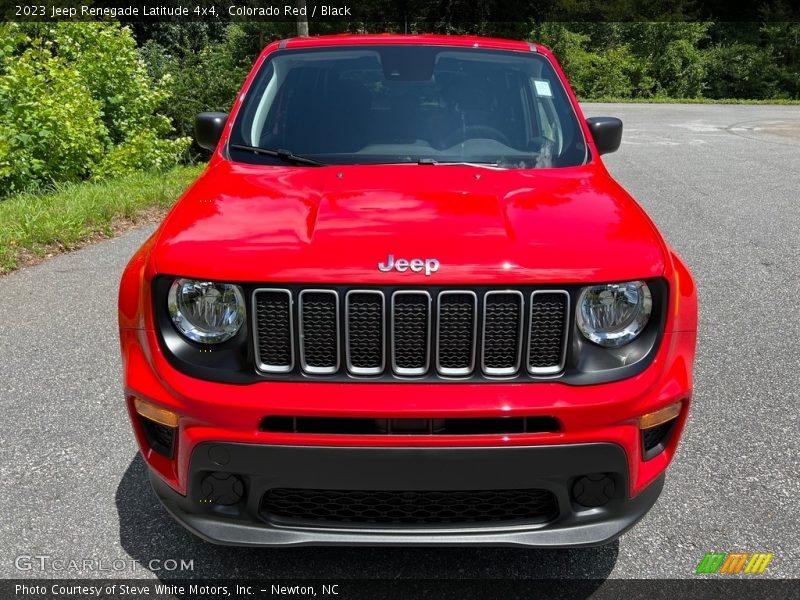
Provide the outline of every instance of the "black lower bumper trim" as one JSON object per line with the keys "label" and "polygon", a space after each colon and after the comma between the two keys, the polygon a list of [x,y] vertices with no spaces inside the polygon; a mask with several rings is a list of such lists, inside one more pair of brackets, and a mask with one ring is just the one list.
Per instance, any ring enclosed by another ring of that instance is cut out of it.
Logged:
{"label": "black lower bumper trim", "polygon": [[[654,505],[664,484],[663,474],[638,496],[629,499],[626,456],[621,447],[607,443],[522,447],[462,448],[390,448],[283,446],[205,443],[195,447],[190,464],[188,496],[180,495],[154,474],[150,477],[160,501],[179,522],[206,540],[220,544],[255,546],[305,545],[423,545],[525,545],[545,547],[595,546],[609,543],[635,524]],[[291,518],[265,517],[262,506],[264,496],[272,489],[367,490],[378,492],[418,491],[543,490],[554,497],[556,510],[548,520],[521,522],[464,522],[439,524],[387,523],[315,523]],[[215,504],[203,496],[203,480],[213,473],[233,473],[244,483],[244,494],[238,504]],[[605,505],[590,507],[579,505],[571,496],[575,483],[585,475],[601,473],[615,484]]]}

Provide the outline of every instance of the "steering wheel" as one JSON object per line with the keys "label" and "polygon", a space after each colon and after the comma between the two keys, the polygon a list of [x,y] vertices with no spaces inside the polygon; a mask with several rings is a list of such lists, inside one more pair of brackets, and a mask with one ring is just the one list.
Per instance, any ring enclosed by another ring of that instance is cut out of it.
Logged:
{"label": "steering wheel", "polygon": [[447,135],[443,143],[445,147],[449,147],[457,143],[470,139],[492,139],[500,142],[507,146],[511,146],[510,141],[506,135],[497,128],[487,125],[469,125],[465,127],[457,129]]}

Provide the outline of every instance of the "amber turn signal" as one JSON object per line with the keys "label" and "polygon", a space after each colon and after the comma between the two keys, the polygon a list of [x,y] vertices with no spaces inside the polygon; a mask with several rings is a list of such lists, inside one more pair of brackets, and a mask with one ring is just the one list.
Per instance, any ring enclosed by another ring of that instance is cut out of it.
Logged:
{"label": "amber turn signal", "polygon": [[640,417],[639,423],[640,429],[648,429],[663,424],[672,420],[679,416],[682,404],[680,401],[653,412],[645,414]]}
{"label": "amber turn signal", "polygon": [[165,426],[174,428],[178,426],[179,418],[178,414],[156,406],[139,398],[134,398],[134,404],[136,412],[143,417]]}

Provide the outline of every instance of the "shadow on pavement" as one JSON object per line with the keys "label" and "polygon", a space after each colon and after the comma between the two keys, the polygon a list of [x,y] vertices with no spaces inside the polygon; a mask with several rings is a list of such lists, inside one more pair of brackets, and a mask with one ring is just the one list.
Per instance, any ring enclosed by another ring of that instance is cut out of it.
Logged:
{"label": "shadow on pavement", "polygon": [[[257,549],[217,546],[199,539],[175,522],[161,505],[151,490],[144,462],[138,452],[120,481],[115,497],[119,516],[121,545],[129,555],[164,581],[176,578],[244,578],[295,579],[318,578],[332,579],[377,578],[486,579],[580,579],[594,589],[608,577],[616,562],[619,548],[617,542],[598,548],[563,550],[548,550],[516,548],[456,547],[430,548],[406,547],[310,547]],[[193,570],[189,572],[158,570],[157,566],[167,559],[193,560]],[[591,590],[580,589],[579,595],[590,594]]]}

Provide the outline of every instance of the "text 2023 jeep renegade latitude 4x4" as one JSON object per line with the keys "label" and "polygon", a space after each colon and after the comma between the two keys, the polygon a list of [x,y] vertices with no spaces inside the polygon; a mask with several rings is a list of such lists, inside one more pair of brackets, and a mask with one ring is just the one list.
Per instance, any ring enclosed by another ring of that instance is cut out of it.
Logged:
{"label": "text 2023 jeep renegade latitude 4x4", "polygon": [[215,151],[206,170],[132,259],[121,280],[119,314],[125,393],[133,427],[158,497],[177,520],[201,537],[223,544],[513,544],[572,546],[605,544],[646,514],[659,495],[689,410],[697,319],[696,291],[691,275],[635,201],[609,176],[599,157],[619,147],[622,124],[613,118],[585,119],[552,53],[536,44],[494,39],[427,36],[337,36],[294,39],[272,44],[261,54],[229,113],[202,113],[197,120],[198,143]]}

